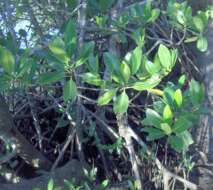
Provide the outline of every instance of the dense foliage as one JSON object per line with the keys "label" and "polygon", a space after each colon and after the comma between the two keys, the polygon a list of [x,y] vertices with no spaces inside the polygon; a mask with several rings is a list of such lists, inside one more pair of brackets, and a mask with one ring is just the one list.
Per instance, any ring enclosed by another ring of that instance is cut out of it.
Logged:
{"label": "dense foliage", "polygon": [[[73,0],[49,1],[11,0],[9,5],[3,1],[0,5],[5,6],[6,13],[1,11],[1,30],[2,35],[0,41],[0,90],[8,99],[11,111],[14,116],[16,125],[27,139],[34,138],[33,143],[35,147],[53,162],[52,171],[60,164],[64,163],[73,158],[77,158],[83,163],[87,163],[94,168],[90,171],[85,170],[89,182],[83,182],[79,186],[66,180],[68,189],[102,189],[111,184],[119,182],[131,189],[150,189],[162,187],[163,164],[170,170],[178,175],[182,172],[186,174],[183,178],[188,178],[193,167],[193,163],[188,153],[189,146],[193,144],[192,129],[199,120],[199,116],[203,112],[202,103],[204,99],[204,87],[199,81],[199,72],[190,55],[189,47],[196,46],[202,53],[208,49],[208,43],[204,33],[209,20],[213,15],[213,7],[193,13],[192,9],[185,1],[179,4],[176,0],[162,1],[128,1],[101,0],[77,1]],[[48,190],[54,190],[52,179],[48,185]],[[8,140],[7,147],[11,147]],[[176,166],[180,170],[173,170]]]}

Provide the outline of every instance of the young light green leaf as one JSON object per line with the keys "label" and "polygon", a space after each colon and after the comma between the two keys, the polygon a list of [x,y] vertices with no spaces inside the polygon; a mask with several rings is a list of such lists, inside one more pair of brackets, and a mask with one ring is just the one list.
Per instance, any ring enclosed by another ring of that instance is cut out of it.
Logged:
{"label": "young light green leaf", "polygon": [[164,109],[163,113],[163,117],[164,121],[168,121],[171,122],[173,117],[173,114],[171,109],[169,105],[167,104]]}
{"label": "young light green leaf", "polygon": [[50,190],[54,190],[54,183],[53,179],[50,179],[48,183],[48,188],[46,189]]}
{"label": "young light green leaf", "polygon": [[181,87],[185,84],[186,78],[186,77],[187,76],[183,75],[179,78],[178,83]]}
{"label": "young light green leaf", "polygon": [[203,32],[204,28],[205,27],[203,22],[201,18],[198,16],[194,16],[193,19],[193,23],[198,31],[201,32]]}
{"label": "young light green leaf", "polygon": [[122,63],[120,67],[120,69],[123,79],[125,82],[126,84],[128,82],[131,74],[129,66],[128,67],[127,63],[123,62]]}
{"label": "young light green leaf", "polygon": [[64,72],[47,72],[49,73],[44,73],[39,76],[38,81],[41,85],[51,84],[52,83],[57,82],[64,78],[65,76]]}
{"label": "young light green leaf", "polygon": [[63,98],[65,102],[70,101],[68,100],[73,101],[76,97],[77,93],[77,89],[76,84],[71,78],[70,80],[66,81],[63,89]]}
{"label": "young light green leaf", "polygon": [[101,96],[99,97],[97,103],[98,101],[98,105],[100,105],[100,106],[108,104],[112,99],[115,95],[116,93],[116,89],[111,89],[113,90],[110,90],[105,93]]}
{"label": "young light green leaf", "polygon": [[183,101],[182,92],[180,89],[177,89],[174,94],[174,100],[175,102],[178,107],[181,107]]}
{"label": "young light green leaf", "polygon": [[114,113],[119,114],[117,113],[121,114],[126,113],[129,105],[129,98],[125,91],[123,91],[116,99],[113,105],[113,109]]}
{"label": "young light green leaf", "polygon": [[158,52],[158,56],[163,67],[167,69],[166,70],[170,71],[172,66],[172,62],[170,61],[172,61],[170,51],[167,47],[162,44],[159,46]]}
{"label": "young light green leaf", "polygon": [[207,37],[202,37],[204,36],[200,37],[197,41],[197,45],[196,43],[198,49],[202,52],[205,52],[207,50],[208,46],[208,42],[206,38]]}
{"label": "young light green leaf", "polygon": [[13,57],[12,53],[5,48],[0,45],[0,64],[3,68],[5,72],[6,72],[10,75],[11,75],[14,69],[15,61],[14,57]]}

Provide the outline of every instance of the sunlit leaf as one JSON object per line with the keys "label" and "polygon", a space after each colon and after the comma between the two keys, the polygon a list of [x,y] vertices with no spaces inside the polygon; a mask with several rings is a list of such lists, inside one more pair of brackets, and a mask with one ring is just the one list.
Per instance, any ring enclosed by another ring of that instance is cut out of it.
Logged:
{"label": "sunlit leaf", "polygon": [[15,60],[11,52],[9,51],[5,48],[1,46],[0,47],[0,64],[3,68],[5,72],[9,73],[7,74],[12,74],[14,68],[15,62]]}

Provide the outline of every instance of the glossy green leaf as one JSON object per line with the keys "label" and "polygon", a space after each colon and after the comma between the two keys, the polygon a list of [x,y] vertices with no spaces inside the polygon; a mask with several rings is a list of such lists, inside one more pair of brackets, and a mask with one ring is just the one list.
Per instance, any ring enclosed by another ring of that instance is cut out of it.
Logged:
{"label": "glossy green leaf", "polygon": [[180,89],[177,89],[174,94],[174,100],[175,102],[178,107],[181,107],[183,101],[182,92]]}
{"label": "glossy green leaf", "polygon": [[153,126],[157,128],[160,128],[160,125],[163,120],[162,118],[156,111],[149,108],[147,109],[146,110],[146,117],[142,122],[143,125]]}
{"label": "glossy green leaf", "polygon": [[125,91],[123,91],[116,99],[113,105],[113,109],[114,113],[118,114],[117,113],[121,114],[126,113],[129,105],[129,98]]}
{"label": "glossy green leaf", "polygon": [[207,37],[202,37],[204,36],[200,37],[197,41],[197,45],[196,43],[198,49],[202,52],[205,52],[207,50],[208,46],[208,42],[206,38]]}
{"label": "glossy green leaf", "polygon": [[49,42],[49,48],[50,50],[57,59],[59,61],[63,63],[68,64],[70,60],[70,59],[65,50],[65,46],[63,41],[62,39],[58,37],[59,38],[55,38],[50,44]]}
{"label": "glossy green leaf", "polygon": [[161,64],[160,66],[159,62],[154,62],[154,63],[148,60],[146,60],[145,63],[145,67],[148,72],[150,75],[154,75],[154,74],[159,72],[161,69]]}
{"label": "glossy green leaf", "polygon": [[129,62],[132,75],[136,74],[138,70],[140,67],[142,59],[142,52],[140,47],[136,47],[132,52],[130,56],[130,58]]}
{"label": "glossy green leaf", "polygon": [[122,63],[120,67],[120,70],[124,81],[127,83],[129,80],[131,74],[130,69],[127,63],[123,62]]}
{"label": "glossy green leaf", "polygon": [[38,81],[41,85],[51,84],[52,83],[57,82],[63,79],[65,76],[64,72],[47,72],[49,73],[44,73],[39,76]]}
{"label": "glossy green leaf", "polygon": [[102,81],[99,75],[98,74],[90,73],[84,73],[82,76],[83,79],[86,83],[91,84],[96,86],[100,86],[102,83]]}
{"label": "glossy green leaf", "polygon": [[104,105],[105,105],[109,103],[115,95],[116,94],[116,90],[115,89],[111,89],[113,90],[110,90],[106,92],[102,95],[99,97],[97,103],[98,101],[98,105],[101,105],[99,106]]}
{"label": "glossy green leaf", "polygon": [[70,101],[68,100],[72,101],[76,98],[77,94],[77,90],[76,83],[71,79],[67,81],[66,80],[63,90],[63,98],[65,102]]}
{"label": "glossy green leaf", "polygon": [[155,87],[161,82],[161,77],[160,79],[159,75],[153,75],[152,77],[146,80],[142,81],[134,82],[132,86],[130,87],[138,91],[142,91],[151,89]]}
{"label": "glossy green leaf", "polygon": [[0,66],[2,66],[5,72],[6,72],[11,75],[14,69],[15,61],[14,57],[13,57],[12,53],[5,48],[0,45]]}
{"label": "glossy green leaf", "polygon": [[166,70],[171,70],[172,66],[172,61],[170,52],[168,48],[162,44],[159,46],[158,52],[158,56],[161,63],[164,68],[166,68]]}

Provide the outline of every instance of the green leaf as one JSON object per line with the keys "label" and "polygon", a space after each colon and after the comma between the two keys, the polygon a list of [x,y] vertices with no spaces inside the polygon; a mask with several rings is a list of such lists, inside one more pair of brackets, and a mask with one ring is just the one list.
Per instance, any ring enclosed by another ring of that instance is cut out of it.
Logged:
{"label": "green leaf", "polygon": [[172,67],[172,61],[170,52],[168,48],[162,44],[159,46],[158,52],[158,56],[163,67],[170,71]]}
{"label": "green leaf", "polygon": [[193,37],[186,38],[184,41],[185,43],[189,43],[194,42],[198,40],[198,37],[197,36],[193,36]]}
{"label": "green leaf", "polygon": [[126,113],[129,105],[129,98],[125,91],[123,91],[122,94],[119,95],[116,99],[113,105],[113,109],[114,113],[117,113],[115,114],[119,113],[121,114]]}
{"label": "green leaf", "polygon": [[15,60],[11,52],[6,49],[0,45],[0,64],[3,68],[5,72],[6,72],[10,75],[11,75],[14,69],[15,61]]}
{"label": "green leaf", "polygon": [[152,63],[151,61],[147,60],[145,62],[145,67],[149,74],[154,75],[154,74],[159,72],[161,69],[161,64],[160,66],[159,62]]}
{"label": "green leaf", "polygon": [[176,17],[177,15],[177,20],[180,24],[184,25],[186,21],[186,20],[183,10],[178,10],[177,13]]}
{"label": "green leaf", "polygon": [[181,87],[185,84],[186,78],[186,77],[187,76],[183,75],[179,78],[178,83]]}
{"label": "green leaf", "polygon": [[168,142],[171,146],[174,149],[178,152],[180,152],[188,149],[189,145],[193,144],[193,140],[190,133],[188,131],[184,131],[186,132],[183,132],[179,134],[178,134],[175,136],[171,136],[168,138]]}
{"label": "green leaf", "polygon": [[97,74],[99,71],[99,63],[98,56],[94,57],[96,56],[90,55],[88,61],[88,66],[90,71]]}
{"label": "green leaf", "polygon": [[67,25],[65,31],[64,37],[66,49],[68,53],[70,56],[73,55],[77,45],[77,36],[75,22],[72,20],[70,20]]}
{"label": "green leaf", "polygon": [[155,128],[160,128],[160,125],[163,119],[162,118],[156,111],[149,108],[147,109],[146,110],[146,117],[142,122],[143,125],[147,125],[157,127]]}
{"label": "green leaf", "polygon": [[183,101],[182,92],[180,89],[177,89],[174,94],[174,100],[175,102],[178,107],[181,107]]}
{"label": "green leaf", "polygon": [[159,75],[153,75],[152,77],[144,81],[142,81],[134,82],[132,86],[130,87],[132,88],[139,91],[142,91],[151,89],[155,87],[161,82],[161,77],[160,79]]}
{"label": "green leaf", "polygon": [[119,69],[120,71],[119,64],[119,59],[115,56],[112,54],[108,52],[107,52],[103,54],[104,58],[104,62],[106,66],[108,71],[111,73],[116,72],[118,75],[119,73]]}
{"label": "green leaf", "polygon": [[89,73],[84,73],[82,76],[83,80],[87,83],[90,84],[97,86],[101,86],[102,82],[101,78],[100,78],[99,74],[96,74],[88,72]]}
{"label": "green leaf", "polygon": [[163,117],[164,121],[168,121],[170,123],[171,122],[173,118],[173,114],[171,109],[169,105],[167,104],[164,109],[163,113]]}
{"label": "green leaf", "polygon": [[205,96],[204,91],[205,93],[204,86],[199,84],[198,82],[193,79],[190,82],[189,86],[190,98],[191,101],[194,106],[196,106],[200,104],[201,104],[204,99],[204,94]]}
{"label": "green leaf", "polygon": [[115,95],[116,93],[116,89],[111,89],[113,90],[110,90],[105,93],[101,96],[99,97],[97,103],[98,101],[98,105],[100,105],[100,106],[108,104],[112,99]]}
{"label": "green leaf", "polygon": [[47,72],[49,73],[44,73],[39,76],[38,81],[41,85],[51,84],[52,83],[57,82],[64,78],[65,76],[64,72]]}
{"label": "green leaf", "polygon": [[161,123],[160,126],[161,130],[167,135],[170,135],[172,132],[172,130],[169,124],[167,123]]}
{"label": "green leaf", "polygon": [[201,18],[198,16],[194,16],[193,18],[193,22],[196,28],[199,32],[203,32],[205,27],[203,22]]}
{"label": "green leaf", "polygon": [[120,67],[120,70],[123,77],[123,80],[127,83],[129,80],[131,74],[129,66],[124,62],[123,61]]}
{"label": "green leaf", "polygon": [[186,118],[185,116],[180,116],[182,117],[179,117],[173,126],[172,132],[173,131],[175,133],[181,133],[190,128],[193,126],[193,123]]}
{"label": "green leaf", "polygon": [[108,186],[109,182],[108,178],[107,180],[106,178],[105,180],[101,182],[101,186],[102,188],[106,188]]}
{"label": "green leaf", "polygon": [[208,46],[208,42],[206,38],[206,37],[201,36],[197,41],[197,45],[196,43],[198,49],[202,52],[205,52],[207,50]]}
{"label": "green leaf", "polygon": [[48,183],[48,188],[46,189],[50,190],[54,190],[54,183],[53,179],[50,179]]}
{"label": "green leaf", "polygon": [[79,58],[78,59],[76,63],[76,67],[77,67],[83,64],[87,61],[91,54],[93,54],[94,48],[95,45],[93,41],[92,42],[84,43],[80,50]]}
{"label": "green leaf", "polygon": [[147,139],[146,137],[147,141],[153,141],[161,138],[165,136],[165,133],[163,132],[159,129],[158,129],[151,127],[146,127],[142,129],[143,132],[147,132],[148,134]]}
{"label": "green leaf", "polygon": [[178,56],[178,50],[176,49],[172,50],[170,50],[171,54],[171,61],[172,67],[170,68],[174,67],[175,64],[177,60]]}
{"label": "green leaf", "polygon": [[76,98],[77,94],[77,90],[76,83],[71,79],[67,81],[66,80],[63,90],[63,98],[65,102],[70,101],[68,100],[72,101]]}
{"label": "green leaf", "polygon": [[151,13],[151,17],[146,21],[149,22],[155,22],[155,20],[159,17],[160,13],[160,10],[158,9],[152,9]]}
{"label": "green leaf", "polygon": [[127,61],[128,61],[130,66],[131,72],[132,75],[136,74],[139,68],[140,68],[142,57],[142,52],[140,47],[137,47],[131,52],[129,58],[130,56],[129,61],[127,57]]}
{"label": "green leaf", "polygon": [[49,42],[49,48],[50,50],[57,59],[59,61],[63,63],[68,64],[70,60],[70,59],[65,50],[65,46],[63,40],[60,38],[59,37],[55,38],[50,44]]}
{"label": "green leaf", "polygon": [[136,30],[134,30],[134,31],[131,36],[132,36],[132,38],[140,49],[141,48],[144,46],[145,36],[145,31],[143,27],[142,27]]}

